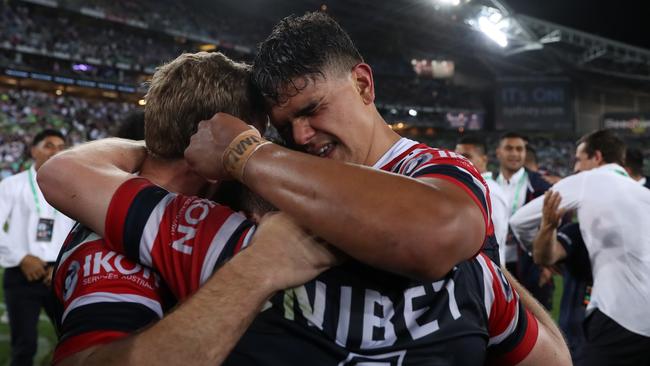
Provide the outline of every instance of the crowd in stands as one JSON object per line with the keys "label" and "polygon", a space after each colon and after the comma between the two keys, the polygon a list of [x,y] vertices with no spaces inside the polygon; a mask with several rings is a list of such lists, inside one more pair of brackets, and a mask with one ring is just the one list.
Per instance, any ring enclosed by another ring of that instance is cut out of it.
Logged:
{"label": "crowd in stands", "polygon": [[0,89],[0,177],[5,177],[23,169],[28,157],[29,144],[35,133],[45,128],[52,128],[60,130],[67,135],[68,143],[72,145],[87,141],[106,137],[114,134],[117,125],[126,115],[138,107],[132,104],[92,100],[69,96],[57,96],[52,94],[30,90]]}
{"label": "crowd in stands", "polygon": [[126,20],[131,19],[139,21],[154,29],[179,31],[184,33],[223,41],[250,47],[261,41],[271,28],[272,23],[256,21],[242,21],[241,17],[223,16],[216,7],[208,6],[202,7],[200,13],[189,3],[170,0],[147,1],[73,0],[64,0],[60,3],[67,8],[90,8],[103,12],[111,17]]}
{"label": "crowd in stands", "polygon": [[[0,48],[0,67],[16,67],[37,71],[138,85],[149,77],[144,71],[172,59],[182,52],[197,52],[200,43],[181,37],[175,37],[150,29],[146,30],[79,14],[82,7],[107,14],[112,19],[131,19],[148,24],[154,29],[174,29],[219,40],[223,43],[231,43],[231,48],[218,48],[230,57],[240,60],[251,61],[252,55],[232,49],[233,44],[249,44],[252,50],[268,31],[263,21],[234,21],[241,18],[217,16],[209,6],[202,12],[190,11],[187,4],[165,0],[163,6],[157,2],[147,1],[107,1],[103,0],[85,1],[67,0],[58,2],[62,8],[75,10],[50,9],[15,1],[0,2]],[[482,103],[475,93],[462,89],[445,80],[436,80],[416,77],[411,65],[402,55],[370,54],[367,61],[374,67],[379,103],[434,107],[445,107],[482,108]],[[17,57],[8,50],[23,46],[53,55],[60,54],[69,55],[63,58],[35,56],[27,53]],[[133,66],[140,71],[127,71],[111,66],[120,63]],[[73,66],[78,63],[83,63],[82,69]],[[244,40],[234,35],[246,35]],[[183,14],[188,16],[179,17],[175,14]],[[89,59],[98,61],[90,64]],[[167,9],[162,14],[159,9]]]}
{"label": "crowd in stands", "polygon": [[36,11],[36,8],[18,5],[14,6],[0,4],[0,43],[14,47],[19,46],[25,46],[53,54],[58,52],[69,55],[74,59],[81,61],[91,58],[114,64],[121,63],[146,67],[156,66],[163,60],[171,59],[184,50],[179,44],[173,42],[171,38],[165,41],[155,36],[123,27],[115,27],[110,24],[99,24],[95,21],[78,17],[72,20],[73,13],[58,12],[56,16],[50,12]]}

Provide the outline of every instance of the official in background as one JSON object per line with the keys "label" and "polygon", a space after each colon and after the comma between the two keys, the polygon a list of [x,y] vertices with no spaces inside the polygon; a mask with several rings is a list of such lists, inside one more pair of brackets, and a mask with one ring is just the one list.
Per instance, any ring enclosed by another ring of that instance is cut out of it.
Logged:
{"label": "official in background", "polygon": [[5,300],[9,317],[11,344],[11,365],[31,365],[37,349],[37,325],[42,307],[52,319],[54,301],[50,291],[50,284],[53,266],[64,239],[72,227],[72,221],[49,205],[43,196],[36,182],[36,174],[41,165],[51,157],[65,148],[65,137],[57,130],[44,130],[35,136],[30,150],[34,163],[28,170],[7,178],[0,183],[0,223],[8,223],[8,232],[0,231],[0,265],[5,268],[3,284]]}
{"label": "official in background", "polygon": [[650,189],[650,177],[644,176],[643,172],[644,158],[642,151],[639,149],[632,148],[628,148],[626,152],[625,163],[625,169],[632,179],[636,181],[640,184]]}
{"label": "official in background", "polygon": [[492,212],[492,218],[495,236],[499,247],[499,257],[502,265],[505,265],[505,248],[508,229],[510,214],[508,210],[508,200],[505,194],[499,185],[494,181],[492,172],[487,170],[488,158],[486,145],[480,138],[472,137],[463,137],[456,146],[455,152],[465,156],[475,166],[487,183],[489,190]]}
{"label": "official in background", "polygon": [[[577,144],[575,170],[581,173],[565,178],[553,186],[553,191],[559,193],[561,201],[558,207],[560,217],[565,210],[576,210],[581,234],[589,254],[594,282],[586,312],[587,317],[584,326],[586,343],[582,349],[579,366],[618,365],[650,365],[650,318],[647,313],[650,308],[650,205],[650,192],[632,179],[622,167],[625,155],[625,143],[609,130],[599,130],[585,136]],[[530,243],[537,232],[543,215],[543,198],[539,198],[522,207],[509,221],[513,232],[523,243]],[[553,245],[550,249],[550,260],[546,263],[553,263],[568,257],[571,253],[562,245]]]}
{"label": "official in background", "polygon": [[[495,179],[505,193],[508,200],[508,208],[510,217],[526,203],[544,194],[551,186],[540,174],[527,169],[524,166],[526,159],[526,146],[529,140],[524,136],[515,132],[507,132],[501,136],[496,152],[500,165],[499,173]],[[530,254],[519,246],[513,237],[509,234],[506,244],[505,253],[506,259],[504,264],[534,296],[537,300],[550,310],[552,303],[553,284],[551,271],[547,269],[534,264]]]}

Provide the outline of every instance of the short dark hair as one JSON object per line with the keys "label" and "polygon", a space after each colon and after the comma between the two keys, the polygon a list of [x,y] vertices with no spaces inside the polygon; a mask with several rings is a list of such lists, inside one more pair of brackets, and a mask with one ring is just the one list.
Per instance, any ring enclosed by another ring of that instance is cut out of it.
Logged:
{"label": "short dark hair", "polygon": [[472,136],[465,136],[458,140],[457,144],[466,145],[470,145],[474,146],[479,149],[479,150],[482,155],[486,155],[487,151],[487,146],[484,140],[478,137]]}
{"label": "short dark hair", "polygon": [[523,140],[526,144],[529,142],[529,138],[527,136],[517,132],[512,131],[508,131],[504,133],[499,137],[499,143],[501,143],[504,139],[511,138],[518,138]]}
{"label": "short dark hair", "polygon": [[325,13],[319,12],[309,12],[302,16],[291,15],[281,20],[274,28],[269,37],[260,44],[253,65],[253,78],[254,82],[264,96],[274,104],[280,104],[306,87],[307,83],[296,85],[294,80],[299,77],[308,79],[317,76],[325,77],[325,70],[344,71],[349,71],[356,65],[363,62],[363,58],[346,32],[340,27],[338,23]]}
{"label": "short dark hair", "polygon": [[144,116],[144,111],[137,110],[128,114],[119,127],[116,134],[117,137],[122,138],[134,140],[144,140],[145,131]]}
{"label": "short dark hair", "polygon": [[643,174],[643,166],[644,158],[643,153],[640,149],[632,148],[627,148],[625,155],[625,165],[633,174],[638,176]]}
{"label": "short dark hair", "polygon": [[529,144],[526,144],[526,161],[534,162],[536,165],[538,162],[536,150],[536,149]]}
{"label": "short dark hair", "polygon": [[596,151],[600,151],[604,162],[609,163],[615,163],[623,165],[625,160],[625,156],[626,144],[615,133],[607,129],[602,129],[590,133],[584,136],[577,141],[577,146],[584,142],[585,146],[585,150],[584,150],[588,157],[592,158]]}
{"label": "short dark hair", "polygon": [[53,129],[45,129],[35,135],[32,142],[32,147],[37,145],[46,138],[52,136],[58,137],[65,141],[65,137],[60,131]]}

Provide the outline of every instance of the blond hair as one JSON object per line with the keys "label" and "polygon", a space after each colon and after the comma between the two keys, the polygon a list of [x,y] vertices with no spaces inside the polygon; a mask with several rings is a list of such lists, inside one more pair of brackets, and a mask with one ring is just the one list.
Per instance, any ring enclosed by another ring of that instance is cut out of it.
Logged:
{"label": "blond hair", "polygon": [[185,148],[189,145],[190,137],[196,132],[198,123],[202,120],[210,119],[215,113],[222,112],[228,113],[253,124],[262,110],[262,101],[250,80],[251,69],[249,65],[236,62],[219,53],[197,52],[199,53],[185,53],[170,62],[158,67],[152,78],[146,97],[145,116],[145,140],[150,152],[159,157],[169,159],[182,158]]}

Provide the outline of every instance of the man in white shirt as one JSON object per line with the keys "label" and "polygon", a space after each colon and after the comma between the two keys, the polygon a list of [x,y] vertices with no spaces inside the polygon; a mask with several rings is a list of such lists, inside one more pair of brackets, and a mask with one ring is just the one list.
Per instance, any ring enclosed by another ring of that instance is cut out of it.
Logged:
{"label": "man in white shirt", "polygon": [[472,162],[485,180],[489,189],[492,212],[491,216],[494,227],[494,234],[499,246],[499,258],[502,265],[505,265],[505,243],[508,231],[508,223],[510,215],[508,211],[508,201],[506,196],[502,189],[494,180],[491,172],[487,171],[488,158],[486,145],[480,138],[464,137],[456,145],[455,152],[464,156]]}
{"label": "man in white shirt", "polygon": [[[561,196],[559,211],[576,210],[582,236],[589,253],[594,282],[584,328],[586,340],[580,365],[650,365],[650,317],[648,313],[650,306],[650,219],[650,192],[628,176],[622,165],[625,154],[625,144],[609,130],[599,130],[581,138],[576,151],[576,170],[582,173],[562,179],[552,189]],[[517,211],[511,219],[511,227],[515,235],[524,243],[531,243],[542,218],[543,198],[538,198]],[[556,262],[567,256],[566,250],[560,245],[553,245],[551,262]]]}
{"label": "man in white shirt", "polygon": [[[509,215],[511,216],[525,204],[533,199],[542,195],[551,185],[538,173],[525,168],[527,137],[515,132],[507,132],[501,136],[496,150],[496,154],[500,164],[499,172],[495,180],[501,187],[505,193],[507,200]],[[533,295],[537,300],[550,310],[552,303],[553,284],[551,271],[534,263],[529,253],[519,248],[514,238],[510,235],[506,240],[504,265]]]}
{"label": "man in white shirt", "polygon": [[0,224],[8,223],[8,232],[0,231],[0,265],[6,268],[3,281],[5,300],[9,317],[11,340],[11,365],[31,365],[37,348],[37,325],[41,308],[45,309],[48,315],[52,314],[54,302],[49,287],[52,275],[52,265],[55,261],[64,240],[72,226],[72,221],[52,207],[44,198],[36,182],[36,174],[41,165],[51,157],[65,148],[64,136],[57,130],[44,130],[35,136],[30,151],[35,163],[28,170],[7,178],[0,182]]}

